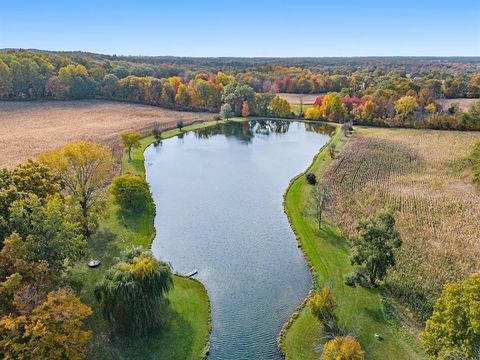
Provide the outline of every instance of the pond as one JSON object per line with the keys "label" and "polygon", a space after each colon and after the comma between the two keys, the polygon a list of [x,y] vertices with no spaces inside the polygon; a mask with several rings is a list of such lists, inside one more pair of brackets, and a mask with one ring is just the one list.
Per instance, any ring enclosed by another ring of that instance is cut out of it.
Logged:
{"label": "pond", "polygon": [[155,226],[157,233],[152,245],[152,251],[156,257],[171,264],[174,271],[183,275],[198,268],[197,278],[206,286],[211,302],[212,318],[211,351],[208,359],[282,359],[276,340],[281,327],[308,292],[311,280],[306,264],[283,209],[283,193],[293,177],[306,169],[321,146],[328,141],[332,128],[323,125],[271,120],[230,122],[165,140],[161,145],[148,147],[145,152],[146,174],[156,206]]}

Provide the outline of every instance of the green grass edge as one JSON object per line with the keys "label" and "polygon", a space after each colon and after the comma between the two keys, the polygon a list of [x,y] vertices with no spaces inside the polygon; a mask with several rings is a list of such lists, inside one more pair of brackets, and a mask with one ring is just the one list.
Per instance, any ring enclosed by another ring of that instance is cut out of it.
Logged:
{"label": "green grass edge", "polygon": [[[126,156],[126,152],[123,152],[121,171],[122,174],[129,173],[141,176],[145,178],[144,153],[147,147],[156,141],[155,137],[153,135],[144,137],[140,141],[140,147],[132,150],[132,160],[128,162],[128,157]],[[199,280],[192,278],[188,278],[178,274],[173,275],[198,283],[204,291],[204,300],[207,304],[208,308],[208,322],[207,326],[208,332],[205,337],[203,350],[201,354],[201,359],[205,359],[207,357],[210,350],[210,345],[209,338],[212,330],[211,321],[211,305],[207,290],[203,284]],[[174,129],[163,132],[161,138],[162,140],[170,138],[187,132],[209,127],[224,123],[226,121],[206,121],[208,122],[195,123],[191,125],[187,126],[182,129]],[[155,214],[155,205],[152,200],[152,207],[148,213],[147,217],[152,226],[152,232],[149,242],[152,242],[156,234],[156,230],[153,225]],[[111,214],[111,216],[115,216],[115,214]]]}
{"label": "green grass edge", "polygon": [[282,328],[277,338],[277,343],[279,348],[284,355],[286,360],[291,359],[289,355],[286,340],[287,333],[295,321],[299,316],[302,309],[306,306],[306,302],[313,289],[318,277],[317,273],[311,262],[310,258],[302,246],[301,235],[297,230],[292,219],[292,217],[289,210],[287,198],[291,187],[308,172],[312,169],[316,162],[320,160],[319,157],[326,157],[328,152],[328,147],[333,143],[337,145],[337,150],[341,150],[343,147],[343,143],[340,149],[338,146],[341,142],[341,136],[340,125],[332,123],[325,123],[337,127],[335,134],[322,146],[312,160],[311,164],[301,173],[291,179],[283,195],[283,207],[291,228],[296,238],[298,246],[301,249],[311,275],[312,281],[312,285],[308,294],[302,302],[298,305]]}

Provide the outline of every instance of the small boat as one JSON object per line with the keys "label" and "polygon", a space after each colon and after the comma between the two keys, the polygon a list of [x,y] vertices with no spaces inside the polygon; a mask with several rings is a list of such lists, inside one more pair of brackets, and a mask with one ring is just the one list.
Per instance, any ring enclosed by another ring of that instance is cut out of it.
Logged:
{"label": "small boat", "polygon": [[100,260],[91,260],[88,264],[89,267],[92,268],[98,267],[101,263]]}
{"label": "small boat", "polygon": [[191,277],[197,274],[198,272],[197,268],[196,270],[195,268],[194,270],[186,274],[185,276],[190,278]]}

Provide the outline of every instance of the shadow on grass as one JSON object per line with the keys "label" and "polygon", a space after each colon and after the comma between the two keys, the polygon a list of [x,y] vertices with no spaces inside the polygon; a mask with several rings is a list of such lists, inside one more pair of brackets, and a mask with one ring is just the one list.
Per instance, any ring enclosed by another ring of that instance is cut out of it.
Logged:
{"label": "shadow on grass", "polygon": [[316,231],[318,236],[323,239],[331,245],[339,249],[348,253],[349,252],[349,248],[347,240],[341,233],[331,226],[327,224],[323,224],[321,229]]}
{"label": "shadow on grass", "polygon": [[[184,359],[189,359],[193,358],[193,350],[192,346],[194,341],[193,337],[196,336],[193,332],[192,326],[181,314],[169,307],[166,312],[166,320],[164,326],[144,337],[136,338],[123,337],[111,343],[116,349],[116,351],[125,359],[140,360],[159,359],[158,354],[162,354],[161,359],[169,360]],[[171,345],[176,342],[176,346]],[[167,348],[170,352],[166,353]]]}

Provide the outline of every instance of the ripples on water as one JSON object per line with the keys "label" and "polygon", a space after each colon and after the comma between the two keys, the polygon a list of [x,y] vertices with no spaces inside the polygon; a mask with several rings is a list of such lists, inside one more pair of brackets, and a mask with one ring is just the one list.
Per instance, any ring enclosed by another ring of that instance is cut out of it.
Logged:
{"label": "ripples on water", "polygon": [[281,354],[277,348],[276,339],[281,328],[291,313],[308,292],[311,280],[304,260],[283,210],[283,194],[291,178],[304,170],[321,147],[328,139],[323,126],[281,121],[252,121],[248,122],[231,122],[166,140],[159,147],[150,146],[145,152],[147,176],[156,205],[155,225],[157,232],[152,247],[155,256],[172,264],[174,272],[185,273],[198,268],[198,279],[206,286],[211,302],[212,312],[211,359],[282,359]]}

